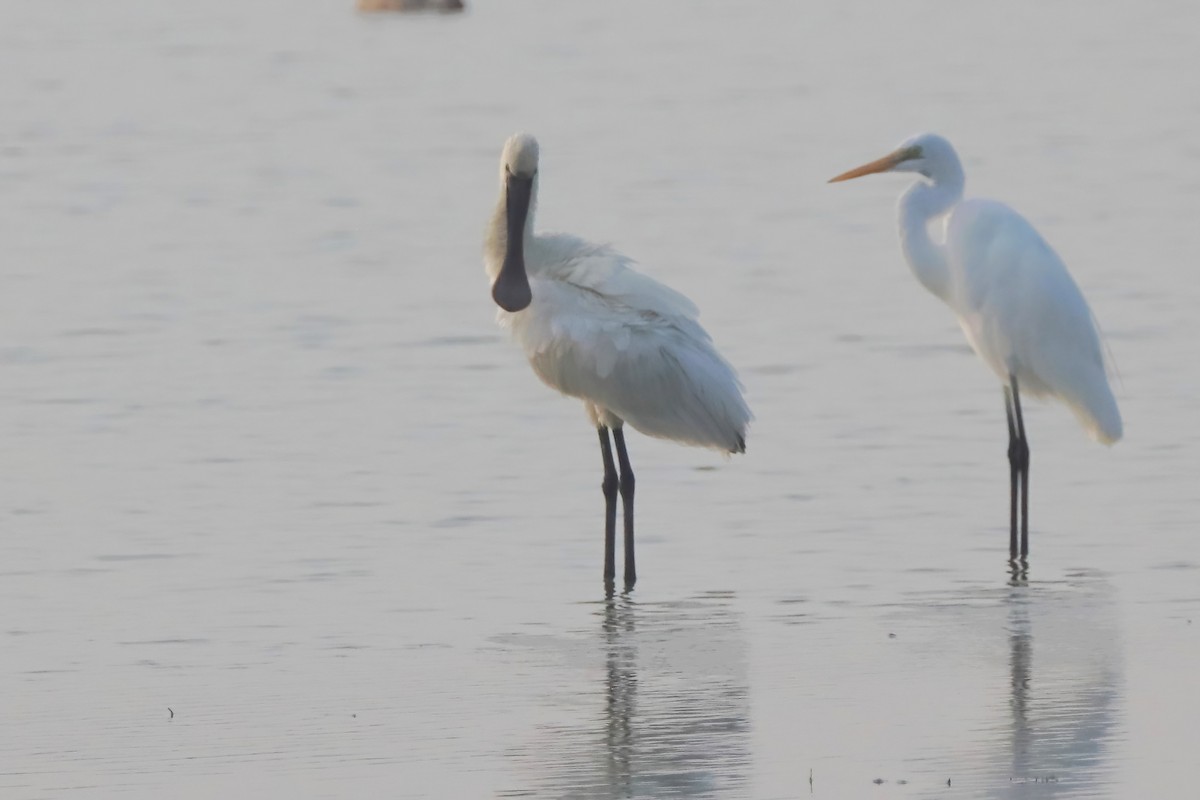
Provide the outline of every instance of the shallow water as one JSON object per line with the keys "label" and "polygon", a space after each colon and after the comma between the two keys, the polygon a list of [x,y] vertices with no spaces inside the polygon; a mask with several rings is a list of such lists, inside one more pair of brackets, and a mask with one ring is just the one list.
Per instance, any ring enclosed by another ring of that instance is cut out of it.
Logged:
{"label": "shallow water", "polygon": [[[1200,191],[1198,11],[1190,4],[905,5],[477,2],[464,16],[358,17],[347,3],[142,3],[0,5],[0,332],[0,637],[3,641],[0,790],[5,796],[262,797],[1192,797],[1200,607],[1195,404]],[[600,460],[580,406],[545,391],[495,325],[478,254],[504,136],[520,128],[538,133],[543,149],[539,226],[611,241],[696,301],[723,352],[739,367],[757,416],[746,456],[730,459],[630,435],[638,482],[640,584],[630,597],[602,597]],[[964,155],[970,191],[1005,199],[1032,219],[1067,260],[1101,320],[1120,371],[1127,439],[1109,451],[1088,441],[1062,407],[1031,405],[1033,562],[1025,582],[1007,574],[1007,470],[1001,394],[944,311],[907,274],[892,229],[899,176],[828,187],[823,181],[924,128],[948,134]]]}

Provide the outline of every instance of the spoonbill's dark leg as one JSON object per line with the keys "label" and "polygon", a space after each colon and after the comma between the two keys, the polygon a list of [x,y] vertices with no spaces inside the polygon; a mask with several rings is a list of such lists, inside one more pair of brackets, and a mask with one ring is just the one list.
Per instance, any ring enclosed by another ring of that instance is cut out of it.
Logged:
{"label": "spoonbill's dark leg", "polygon": [[624,578],[626,591],[632,589],[636,581],[635,553],[634,548],[634,501],[635,479],[627,452],[622,427],[615,427],[613,432],[620,469],[619,488],[624,510],[624,546],[625,568]]}
{"label": "spoonbill's dark leg", "polygon": [[1010,561],[1015,562],[1018,556],[1018,464],[1017,458],[1018,440],[1014,416],[1012,398],[1012,390],[1011,386],[1005,386],[1005,400],[1009,442],[1007,454],[1010,465]]}
{"label": "spoonbill's dark leg", "polygon": [[607,427],[598,425],[598,430],[604,467],[604,475],[602,486],[606,506],[605,527],[605,550],[604,581],[610,588],[615,578],[615,547],[616,505],[619,481],[617,470],[614,461]]}
{"label": "spoonbill's dark leg", "polygon": [[1011,380],[1015,421],[1018,438],[1018,466],[1020,474],[1021,516],[1021,533],[1020,554],[1023,559],[1028,556],[1029,549],[1028,534],[1028,502],[1030,458],[1030,452],[1025,430],[1019,394],[1019,389],[1016,377],[1012,374]]}

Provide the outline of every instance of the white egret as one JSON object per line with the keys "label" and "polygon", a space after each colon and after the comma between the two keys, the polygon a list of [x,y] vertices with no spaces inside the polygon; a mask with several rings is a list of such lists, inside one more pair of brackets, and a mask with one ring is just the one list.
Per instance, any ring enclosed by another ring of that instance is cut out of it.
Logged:
{"label": "white egret", "polygon": [[[615,576],[616,499],[619,491],[624,507],[624,579],[627,590],[636,580],[633,526],[634,480],[622,427],[626,422],[646,435],[733,453],[744,453],[746,428],[752,417],[733,368],[719,355],[698,319],[698,309],[683,295],[633,269],[630,260],[612,249],[568,235],[534,235],[533,222],[537,191],[539,148],[534,136],[519,133],[506,140],[501,159],[499,201],[486,233],[484,256],[500,326],[510,329],[540,380],[562,393],[583,400],[588,417],[598,430],[604,469],[602,487],[606,505],[604,582],[610,587]],[[610,429],[617,449],[618,473],[609,438]]]}
{"label": "white egret", "polygon": [[[1088,304],[1060,258],[1024,218],[1000,202],[984,199],[963,199],[965,176],[954,147],[945,138],[927,132],[908,139],[889,155],[832,178],[832,183],[881,172],[912,172],[924,177],[903,194],[899,202],[899,232],[903,252],[919,283],[952,308],[973,350],[1004,383],[1009,435],[1010,489],[1010,558],[1028,556],[1028,506],[1029,450],[1021,409],[1021,391],[1036,397],[1053,397],[1065,402],[1094,440],[1111,445],[1122,437],[1122,418],[1109,384],[1100,335]],[[943,220],[939,239],[930,237],[929,222]],[[1018,496],[1020,505],[1020,545],[1017,538]]]}

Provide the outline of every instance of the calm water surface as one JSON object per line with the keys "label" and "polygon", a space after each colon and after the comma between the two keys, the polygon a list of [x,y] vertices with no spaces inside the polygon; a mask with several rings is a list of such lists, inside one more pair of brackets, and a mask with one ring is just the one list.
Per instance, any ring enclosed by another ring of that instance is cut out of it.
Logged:
{"label": "calm water surface", "polygon": [[[1193,3],[790,4],[482,2],[462,16],[360,18],[347,2],[100,2],[82,4],[0,3],[0,643],[0,793],[7,797],[791,797],[1174,798],[1195,797],[1200,639],[1200,560],[1197,440],[1200,174],[1200,12]],[[540,226],[611,241],[699,303],[707,326],[741,372],[756,416],[746,456],[733,459],[631,436],[639,483],[641,583],[630,597],[602,598],[600,460],[580,406],[547,392],[496,328],[478,253],[505,135],[532,130],[543,142]],[[1006,572],[1007,472],[1001,392],[968,352],[950,315],[911,280],[894,240],[893,203],[906,182],[895,176],[830,187],[824,180],[927,128],[959,144],[972,191],[1009,200],[1044,230],[1087,291],[1119,366],[1127,439],[1109,451],[1088,441],[1063,408],[1031,406],[1033,568],[1014,585]]]}

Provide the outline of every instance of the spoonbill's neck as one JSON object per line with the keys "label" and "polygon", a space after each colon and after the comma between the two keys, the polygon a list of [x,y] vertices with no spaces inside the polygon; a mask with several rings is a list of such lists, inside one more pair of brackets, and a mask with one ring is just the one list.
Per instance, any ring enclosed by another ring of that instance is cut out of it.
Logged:
{"label": "spoonbill's neck", "polygon": [[935,241],[929,234],[929,224],[947,214],[962,199],[965,181],[961,166],[954,164],[936,174],[931,182],[919,181],[911,186],[901,197],[899,203],[899,233],[903,252],[914,274],[924,287],[945,302],[950,303],[950,271],[944,241]]}
{"label": "spoonbill's neck", "polygon": [[[508,201],[507,188],[502,180],[502,188],[499,199],[487,228],[485,239],[485,264],[488,275],[493,281],[497,277],[504,261],[508,244],[508,228],[507,207]],[[533,223],[536,209],[537,193],[536,176],[524,229],[524,251],[528,253],[533,234]]]}

